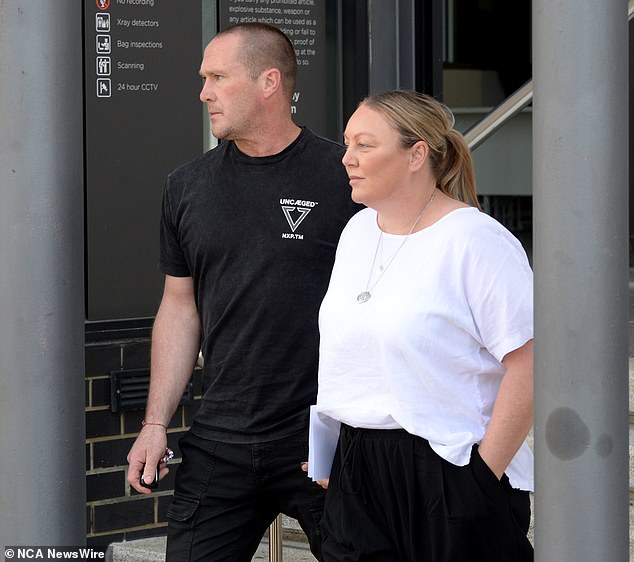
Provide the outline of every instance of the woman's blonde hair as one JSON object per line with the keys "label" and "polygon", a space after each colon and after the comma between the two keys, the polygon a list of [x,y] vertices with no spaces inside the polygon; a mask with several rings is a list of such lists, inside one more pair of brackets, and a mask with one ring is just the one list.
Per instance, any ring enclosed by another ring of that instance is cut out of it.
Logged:
{"label": "woman's blonde hair", "polygon": [[418,92],[406,90],[392,90],[367,97],[360,103],[382,114],[397,131],[405,148],[409,148],[419,141],[423,141],[428,145],[431,164],[437,187],[444,193],[453,198],[479,208],[476,192],[474,167],[471,153],[461,133],[454,129],[454,116],[449,108],[430,96]]}

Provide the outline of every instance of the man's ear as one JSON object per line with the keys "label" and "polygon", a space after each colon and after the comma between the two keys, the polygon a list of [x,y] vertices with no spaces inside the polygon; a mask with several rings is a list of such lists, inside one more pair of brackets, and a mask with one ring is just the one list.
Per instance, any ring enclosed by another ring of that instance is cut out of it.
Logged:
{"label": "man's ear", "polygon": [[427,159],[429,152],[429,147],[426,142],[422,141],[417,141],[410,149],[410,162],[409,160],[410,168],[414,171],[419,170],[423,165]]}
{"label": "man's ear", "polygon": [[265,98],[269,98],[274,94],[282,87],[281,82],[281,74],[278,68],[272,68],[267,70],[263,71],[260,77],[262,84]]}

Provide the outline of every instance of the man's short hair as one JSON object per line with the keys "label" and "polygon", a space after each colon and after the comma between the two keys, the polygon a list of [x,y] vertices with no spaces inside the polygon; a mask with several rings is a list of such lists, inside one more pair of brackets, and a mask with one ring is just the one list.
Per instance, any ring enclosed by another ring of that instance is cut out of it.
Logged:
{"label": "man's short hair", "polygon": [[247,68],[250,78],[254,80],[264,71],[271,68],[276,68],[280,71],[282,78],[282,86],[290,102],[294,92],[297,73],[297,62],[294,48],[291,42],[283,32],[272,26],[260,23],[245,23],[231,26],[220,32],[217,36],[228,34],[239,34],[241,38],[240,52],[238,56],[241,63]]}

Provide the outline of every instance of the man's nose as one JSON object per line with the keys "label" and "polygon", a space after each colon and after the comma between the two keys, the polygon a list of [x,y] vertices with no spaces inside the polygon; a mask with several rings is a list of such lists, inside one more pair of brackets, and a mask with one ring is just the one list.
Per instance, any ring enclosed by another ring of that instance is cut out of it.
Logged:
{"label": "man's nose", "polygon": [[210,86],[209,84],[209,80],[205,80],[200,93],[200,100],[204,103],[208,102],[209,101],[213,101],[213,90]]}

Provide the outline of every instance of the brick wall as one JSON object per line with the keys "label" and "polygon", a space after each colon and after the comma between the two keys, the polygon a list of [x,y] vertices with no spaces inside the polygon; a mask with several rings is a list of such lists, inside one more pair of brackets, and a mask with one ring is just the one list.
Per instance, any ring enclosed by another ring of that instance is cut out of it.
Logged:
{"label": "brick wall", "polygon": [[161,483],[159,489],[149,497],[138,493],[127,484],[127,454],[139,431],[144,412],[140,410],[113,412],[111,406],[110,372],[122,369],[149,368],[150,351],[151,319],[140,320],[100,323],[88,323],[86,330],[86,368],[85,372],[86,414],[86,446],[87,540],[89,546],[103,546],[115,541],[128,540],[164,534],[166,526],[165,512],[172,496],[175,469],[181,460],[177,442],[190,425],[192,416],[200,401],[200,373],[197,369],[193,374],[194,398],[191,404],[179,406],[168,428],[168,445],[176,454],[170,474]]}

